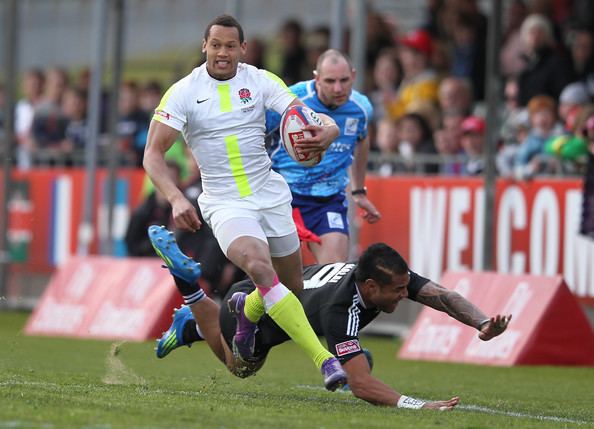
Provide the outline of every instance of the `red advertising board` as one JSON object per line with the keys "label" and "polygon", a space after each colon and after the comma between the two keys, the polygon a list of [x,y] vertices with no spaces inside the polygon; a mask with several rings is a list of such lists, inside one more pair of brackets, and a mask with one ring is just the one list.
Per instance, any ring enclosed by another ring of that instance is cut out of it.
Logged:
{"label": "red advertising board", "polygon": [[157,258],[145,258],[123,259],[108,257],[72,257],[56,271],[26,326],[25,332],[30,335],[59,335],[90,338],[144,340],[157,337],[171,322],[172,309],[182,303],[168,270],[161,268],[161,260]]}
{"label": "red advertising board", "polygon": [[444,313],[428,308],[421,312],[399,353],[399,358],[508,366],[522,364],[594,366],[594,334],[576,299],[570,292],[560,276],[536,276],[487,273],[445,273],[442,282],[444,286],[459,293],[475,304],[490,316],[497,314],[512,314],[512,320],[505,333],[487,342],[479,340],[477,330],[462,324]]}
{"label": "red advertising board", "polygon": [[[485,223],[483,182],[481,178],[429,177],[418,176],[381,178],[371,176],[367,178],[368,196],[382,213],[382,220],[372,225],[362,222],[358,237],[360,250],[374,242],[383,241],[398,249],[408,261],[412,269],[432,279],[439,279],[444,271],[481,271]],[[503,273],[545,275],[562,274],[573,294],[594,303],[594,242],[578,235],[581,206],[582,181],[578,179],[540,179],[527,182],[517,182],[499,179],[496,186],[493,242],[494,270]],[[84,169],[41,169],[14,173],[10,209],[10,227],[12,270],[39,273],[49,273],[76,252],[83,201]],[[118,172],[115,218],[111,229],[117,252],[113,256],[125,256],[124,234],[131,210],[139,203],[144,175],[143,170],[123,169]],[[94,225],[91,253],[96,253],[98,239],[107,235],[105,192],[106,172],[98,171],[93,215]]]}
{"label": "red advertising board", "polygon": [[[60,264],[76,252],[79,226],[81,221],[84,199],[85,170],[81,169],[37,169],[28,171],[14,171],[12,177],[13,181],[9,197],[9,236],[11,249],[12,269],[16,271],[42,273],[50,273]],[[140,201],[142,196],[141,191],[145,175],[141,169],[119,169],[116,180],[114,219],[112,231],[116,249],[122,245],[130,212]],[[93,208],[93,238],[90,249],[93,254],[97,252],[99,239],[107,234],[105,191],[107,186],[107,171],[99,170],[97,175]]]}
{"label": "red advertising board", "polygon": [[[375,242],[383,241],[395,248],[407,259],[412,269],[432,279],[439,279],[444,271],[483,271],[483,240],[485,224],[483,181],[479,178],[416,177],[367,178],[369,198],[382,214],[382,220],[372,225],[361,223],[359,236],[360,250]],[[582,181],[574,179],[541,179],[528,182],[517,182],[500,179],[497,183],[493,230],[494,270],[501,273],[547,275],[561,274],[572,291],[579,297],[594,298],[594,241],[578,236],[581,211]]]}

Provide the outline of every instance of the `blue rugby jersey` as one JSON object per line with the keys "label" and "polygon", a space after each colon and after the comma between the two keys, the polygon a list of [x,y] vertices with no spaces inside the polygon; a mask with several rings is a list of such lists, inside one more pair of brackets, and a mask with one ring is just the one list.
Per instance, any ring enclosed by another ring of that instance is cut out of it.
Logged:
{"label": "blue rugby jersey", "polygon": [[[318,99],[314,80],[297,83],[289,88],[305,104],[317,112],[326,114],[335,120],[340,130],[340,135],[330,146],[320,164],[312,167],[304,167],[300,165],[291,158],[279,142],[280,136],[278,132],[274,132],[274,139],[271,149],[272,168],[283,176],[289,185],[292,192],[300,195],[322,197],[343,193],[349,181],[348,168],[352,164],[354,150],[359,141],[367,137],[368,125],[373,113],[373,109],[370,102],[366,96],[354,90],[346,103],[334,109],[330,109]],[[266,118],[266,129],[268,134],[278,129],[281,117],[277,112],[267,111]]]}

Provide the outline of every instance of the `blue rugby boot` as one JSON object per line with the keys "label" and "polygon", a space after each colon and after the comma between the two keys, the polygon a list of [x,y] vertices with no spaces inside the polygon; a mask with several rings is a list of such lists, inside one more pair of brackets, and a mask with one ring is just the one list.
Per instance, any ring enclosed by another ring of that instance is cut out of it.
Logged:
{"label": "blue rugby boot", "polygon": [[200,264],[195,261],[181,252],[178,246],[173,232],[169,231],[163,226],[152,225],[148,229],[148,235],[154,249],[166,264],[171,274],[191,285],[195,285],[201,274]]}
{"label": "blue rugby boot", "polygon": [[237,321],[236,330],[232,343],[233,354],[245,361],[248,362],[254,358],[255,345],[255,336],[257,325],[249,320],[245,314],[244,310],[247,294],[243,292],[235,292],[227,302],[229,311],[235,315]]}
{"label": "blue rugby boot", "polygon": [[176,348],[186,345],[191,348],[191,343],[185,343],[183,338],[184,328],[186,324],[189,320],[195,320],[191,310],[188,306],[183,306],[179,309],[175,309],[172,319],[173,319],[172,323],[168,330],[163,333],[160,339],[157,340],[157,345],[155,349],[157,358],[163,358]]}
{"label": "blue rugby boot", "polygon": [[334,391],[339,388],[347,384],[347,375],[343,369],[338,359],[334,357],[325,360],[322,365],[321,372],[324,378],[324,385],[327,390]]}

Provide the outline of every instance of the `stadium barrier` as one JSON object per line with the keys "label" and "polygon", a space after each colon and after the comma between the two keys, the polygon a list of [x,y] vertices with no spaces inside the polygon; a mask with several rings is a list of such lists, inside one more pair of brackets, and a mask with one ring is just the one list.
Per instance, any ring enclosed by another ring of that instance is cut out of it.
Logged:
{"label": "stadium barrier", "polygon": [[[371,175],[367,179],[368,194],[384,218],[374,225],[358,222],[358,252],[373,242],[383,241],[397,249],[409,262],[412,269],[437,281],[446,270],[482,270],[482,241],[485,219],[483,205],[484,192],[482,178],[409,176],[379,177]],[[498,179],[496,186],[494,241],[494,270],[502,273],[546,275],[561,274],[574,294],[583,302],[594,304],[594,241],[578,235],[582,197],[582,183],[581,179],[539,178],[529,182],[517,182]],[[11,188],[9,230],[11,257],[11,275],[50,274],[76,251],[78,229],[82,214],[84,169],[41,169],[24,172],[15,170]],[[111,230],[115,256],[126,257],[124,237],[130,213],[140,203],[144,172],[138,169],[120,169],[116,184],[114,218]],[[97,177],[93,214],[95,221],[90,253],[97,254],[99,238],[105,238],[108,232],[106,196],[107,171],[99,169]]]}
{"label": "stadium barrier", "polygon": [[127,259],[94,256],[96,257],[72,257],[56,271],[26,325],[25,333],[29,335],[42,335],[110,339],[120,339],[141,341],[158,337],[171,323],[172,309],[183,302],[175,287],[168,270],[161,268],[162,261],[158,258],[141,258]]}
{"label": "stadium barrier", "polygon": [[505,333],[487,342],[480,340],[476,329],[463,325],[446,314],[429,308],[423,309],[399,353],[400,358],[408,359],[496,365],[501,366],[526,365],[569,365],[594,366],[594,333],[584,313],[560,276],[546,276],[499,274],[490,272],[448,273],[442,279],[443,286],[460,294],[474,303],[488,315],[503,314],[512,314],[512,320]]}

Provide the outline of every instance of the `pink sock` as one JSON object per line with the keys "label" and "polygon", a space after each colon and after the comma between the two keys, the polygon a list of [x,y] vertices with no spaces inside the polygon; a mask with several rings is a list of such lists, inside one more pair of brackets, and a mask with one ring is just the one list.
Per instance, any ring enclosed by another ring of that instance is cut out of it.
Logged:
{"label": "pink sock", "polygon": [[276,274],[273,280],[272,286],[268,287],[257,285],[256,286],[260,293],[263,298],[272,288],[278,284],[279,284],[279,279],[277,275]]}

